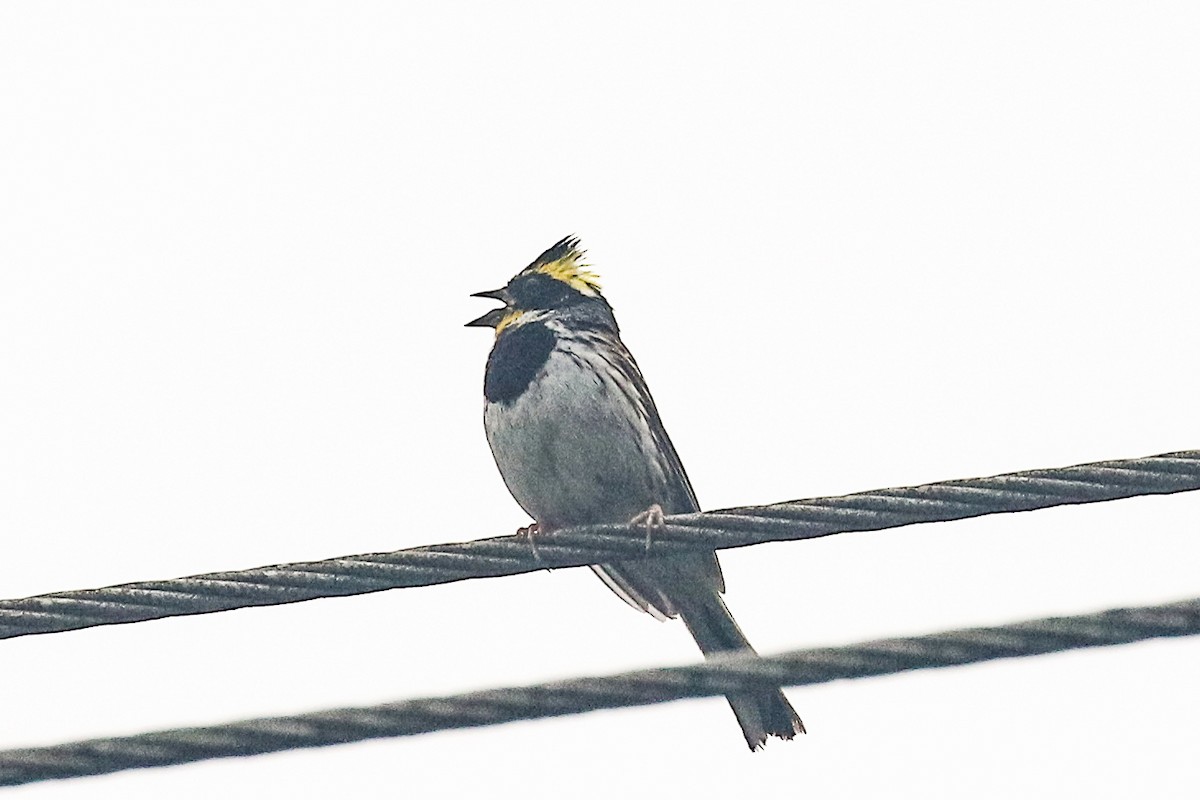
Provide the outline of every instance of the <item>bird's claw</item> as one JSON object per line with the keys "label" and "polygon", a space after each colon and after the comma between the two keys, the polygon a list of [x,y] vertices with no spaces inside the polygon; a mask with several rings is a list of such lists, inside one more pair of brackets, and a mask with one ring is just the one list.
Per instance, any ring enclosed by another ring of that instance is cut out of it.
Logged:
{"label": "bird's claw", "polygon": [[645,550],[648,556],[651,549],[653,531],[664,526],[665,522],[664,513],[662,507],[656,503],[630,520],[629,526],[643,525],[646,531]]}
{"label": "bird's claw", "polygon": [[541,527],[536,521],[529,525],[519,528],[515,535],[527,539],[535,560],[541,561],[541,557],[537,547],[535,537],[541,533]]}

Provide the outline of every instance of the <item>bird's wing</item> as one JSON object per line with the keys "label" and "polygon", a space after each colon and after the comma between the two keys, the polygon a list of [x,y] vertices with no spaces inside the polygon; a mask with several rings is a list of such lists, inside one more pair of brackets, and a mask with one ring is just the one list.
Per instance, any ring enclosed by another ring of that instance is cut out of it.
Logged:
{"label": "bird's wing", "polygon": [[[724,592],[724,582],[716,554],[712,552],[662,559],[651,559],[593,566],[593,570],[610,589],[629,604],[660,619],[676,616],[679,604],[677,598],[694,593]],[[662,423],[656,406],[640,369],[626,349],[619,357],[607,359],[610,367],[623,375],[621,386],[628,394],[629,401],[643,416],[649,428],[657,455],[662,459],[665,479],[661,497],[655,499],[666,514],[695,512],[700,510],[695,494],[681,460]]]}

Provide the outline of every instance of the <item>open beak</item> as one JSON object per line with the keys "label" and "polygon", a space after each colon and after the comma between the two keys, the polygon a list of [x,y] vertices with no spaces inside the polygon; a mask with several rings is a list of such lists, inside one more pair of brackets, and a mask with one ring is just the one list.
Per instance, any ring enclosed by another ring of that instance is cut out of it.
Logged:
{"label": "open beak", "polygon": [[504,302],[505,306],[494,309],[467,323],[466,327],[495,327],[508,312],[508,304],[511,298],[505,288],[473,293],[471,296],[497,300]]}

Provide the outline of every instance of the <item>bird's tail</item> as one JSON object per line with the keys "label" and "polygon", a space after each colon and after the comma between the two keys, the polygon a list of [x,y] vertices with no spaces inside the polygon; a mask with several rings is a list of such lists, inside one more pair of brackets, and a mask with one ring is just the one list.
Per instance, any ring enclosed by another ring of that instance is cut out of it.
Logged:
{"label": "bird's tail", "polygon": [[[752,692],[727,695],[728,701],[743,731],[748,746],[754,751],[763,746],[769,735],[791,740],[798,733],[805,733],[804,725],[780,689],[774,688]],[[680,615],[705,657],[737,651],[755,652],[729,611],[720,595],[714,591],[686,604],[680,604]]]}

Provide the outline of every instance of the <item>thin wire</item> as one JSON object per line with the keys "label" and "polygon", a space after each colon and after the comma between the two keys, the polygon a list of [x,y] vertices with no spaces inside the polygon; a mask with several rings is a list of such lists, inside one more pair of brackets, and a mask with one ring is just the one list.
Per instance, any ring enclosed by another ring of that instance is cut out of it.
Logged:
{"label": "thin wire", "polygon": [[644,529],[620,525],[599,525],[565,529],[538,538],[536,552],[525,537],[511,536],[259,568],[48,594],[0,602],[0,639],[258,606],[264,606],[528,572],[536,570],[678,554],[697,549],[721,549],[775,541],[814,538],[843,532],[877,530],[913,524],[1200,489],[1200,449],[1145,458],[1103,462],[814,499],[704,513],[668,516],[648,549]]}
{"label": "thin wire", "polygon": [[655,669],[443,697],[410,700],[367,707],[338,709],[287,717],[254,719],[217,726],[176,729],[118,738],[97,739],[47,747],[0,751],[0,786],[109,773],[136,768],[175,765],[210,759],[250,755],[581,713],[594,710],[653,704],[678,699],[721,695],[760,687],[797,686],[1085,648],[1123,644],[1153,638],[1200,634],[1200,597],[1176,603],[1035,620],[995,627],[958,630],[925,636],[888,639],[844,647],[795,651],[771,657],[732,655],[690,666]]}

